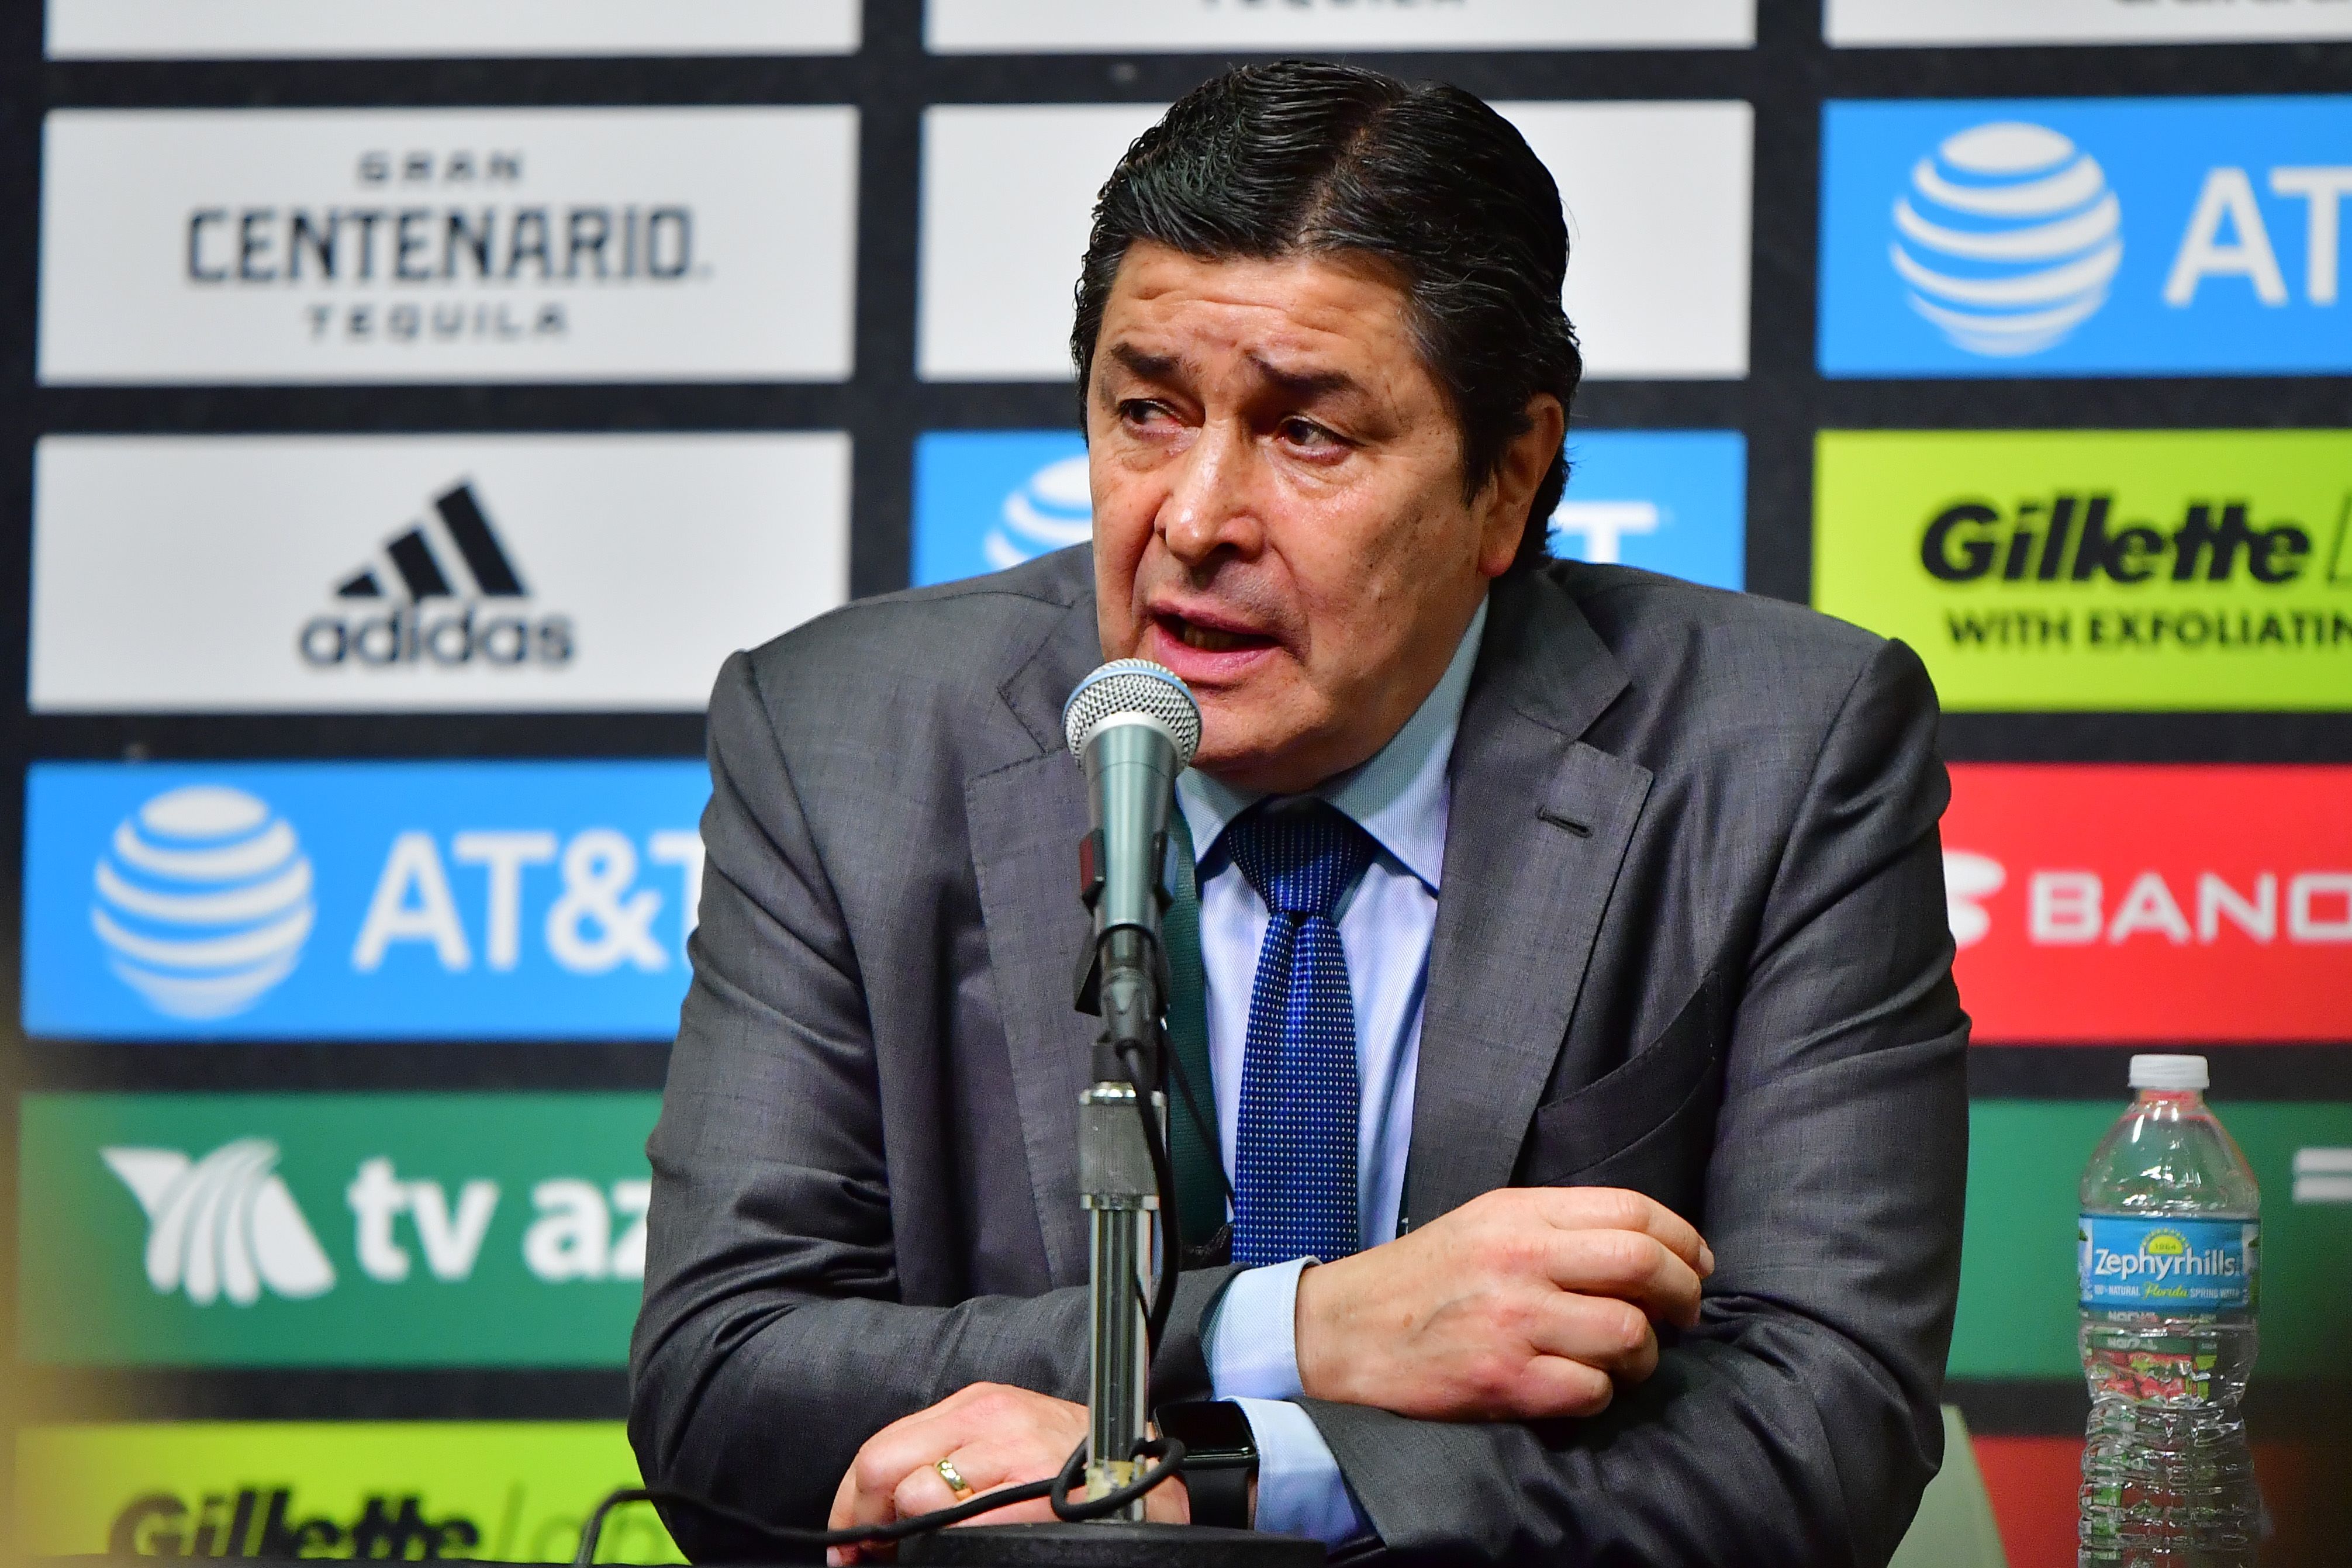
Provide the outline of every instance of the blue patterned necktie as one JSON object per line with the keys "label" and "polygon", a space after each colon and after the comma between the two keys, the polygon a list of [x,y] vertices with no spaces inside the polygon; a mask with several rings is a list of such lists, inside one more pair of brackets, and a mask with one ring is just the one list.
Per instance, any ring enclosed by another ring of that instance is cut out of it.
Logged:
{"label": "blue patterned necktie", "polygon": [[1232,1260],[1244,1266],[1276,1264],[1305,1256],[1333,1261],[1359,1250],[1358,1192],[1359,1079],[1354,1008],[1346,960],[1333,910],[1370,863],[1373,845],[1360,826],[1326,803],[1316,801],[1277,809],[1256,806],[1231,823],[1224,837],[1234,863],[1271,915],[1252,992],[1243,1068],[1235,1165]]}

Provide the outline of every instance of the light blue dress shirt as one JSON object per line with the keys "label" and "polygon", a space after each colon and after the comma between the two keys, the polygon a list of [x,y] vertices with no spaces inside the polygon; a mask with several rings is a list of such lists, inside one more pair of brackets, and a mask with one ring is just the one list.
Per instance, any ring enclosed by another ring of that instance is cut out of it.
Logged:
{"label": "light blue dress shirt", "polygon": [[[1449,814],[1448,764],[1487,615],[1482,603],[1436,686],[1403,728],[1373,758],[1312,792],[1359,823],[1377,846],[1370,865],[1337,912],[1354,1002],[1360,1082],[1359,1209],[1361,1246],[1373,1247],[1395,1238],[1410,1144],[1422,1016]],[[1302,1408],[1295,1342],[1296,1292],[1307,1259],[1244,1271],[1229,1285],[1204,1332],[1214,1396],[1237,1402],[1251,1424],[1259,1456],[1256,1528],[1311,1536],[1332,1547],[1371,1533],[1326,1443]],[[1224,826],[1259,798],[1188,769],[1175,789],[1197,850],[1209,1048],[1222,1156],[1234,1168],[1250,998],[1269,915],[1220,841]]]}

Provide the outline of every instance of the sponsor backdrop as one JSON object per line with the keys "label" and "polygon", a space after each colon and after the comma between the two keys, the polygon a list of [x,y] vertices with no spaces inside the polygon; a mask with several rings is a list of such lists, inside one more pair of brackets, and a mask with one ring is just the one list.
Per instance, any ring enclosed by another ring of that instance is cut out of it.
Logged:
{"label": "sponsor backdrop", "polygon": [[[1554,550],[1815,605],[1916,647],[1947,704],[1948,913],[1975,1033],[1975,1160],[1951,1395],[1970,1419],[2014,1563],[2068,1563],[2083,1397],[2072,1346],[2073,1185],[2140,1048],[2200,1049],[2265,1192],[2264,1348],[2252,1409],[2276,1563],[2328,1562],[2347,1535],[2352,1248],[2352,5],[2337,0],[46,0],[0,19],[0,689],[15,772],[0,797],[0,952],[12,1040],[0,1058],[0,1231],[10,1373],[27,1425],[0,1452],[17,1546],[45,1552],[559,1558],[594,1496],[635,1474],[620,1431],[656,1113],[700,881],[701,708],[720,659],[855,597],[986,573],[1087,539],[1091,513],[1066,341],[1091,195],[1129,138],[1226,60],[1320,52],[1460,82],[1499,106],[1558,176],[1575,247],[1564,297],[1589,355]],[[618,1558],[675,1556],[649,1514],[607,1534]]]}

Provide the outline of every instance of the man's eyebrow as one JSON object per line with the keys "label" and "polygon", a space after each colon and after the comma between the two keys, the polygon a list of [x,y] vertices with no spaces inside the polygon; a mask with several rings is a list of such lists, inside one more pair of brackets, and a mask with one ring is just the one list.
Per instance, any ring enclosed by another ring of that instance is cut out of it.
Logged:
{"label": "man's eyebrow", "polygon": [[1299,372],[1283,370],[1253,354],[1248,361],[1264,379],[1295,401],[1307,402],[1330,395],[1358,394],[1363,391],[1361,384],[1345,372],[1335,370]]}
{"label": "man's eyebrow", "polygon": [[1131,374],[1144,380],[1166,380],[1172,376],[1181,363],[1175,355],[1148,353],[1124,342],[1110,346],[1108,356]]}

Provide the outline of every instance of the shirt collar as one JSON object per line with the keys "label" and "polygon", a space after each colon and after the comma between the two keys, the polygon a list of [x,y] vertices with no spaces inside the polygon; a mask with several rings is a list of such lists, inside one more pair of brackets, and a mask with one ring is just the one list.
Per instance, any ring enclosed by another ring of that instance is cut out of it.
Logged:
{"label": "shirt collar", "polygon": [[[1393,858],[1433,892],[1439,888],[1449,805],[1447,768],[1487,616],[1483,598],[1442,677],[1410,720],[1373,758],[1309,791],[1351,817]],[[1192,837],[1197,860],[1206,862],[1226,826],[1262,797],[1189,768],[1176,781],[1175,795]]]}

